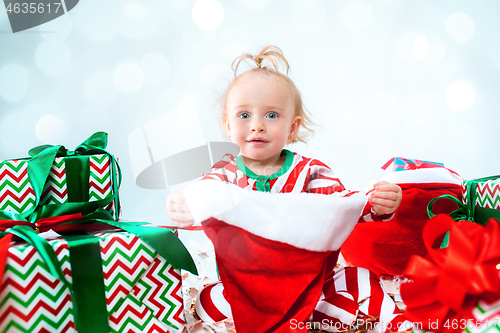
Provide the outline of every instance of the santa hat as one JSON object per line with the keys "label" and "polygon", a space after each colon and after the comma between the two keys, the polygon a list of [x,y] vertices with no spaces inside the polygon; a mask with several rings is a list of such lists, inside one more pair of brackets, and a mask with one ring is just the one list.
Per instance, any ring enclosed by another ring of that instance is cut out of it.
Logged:
{"label": "santa hat", "polygon": [[366,194],[359,193],[346,197],[327,196],[318,194],[295,193],[275,194],[244,190],[234,185],[218,181],[205,180],[196,183],[184,190],[186,201],[196,222],[201,222],[207,235],[214,244],[219,273],[230,305],[236,329],[239,333],[252,332],[293,332],[307,331],[302,324],[307,321],[320,297],[324,279],[326,258],[333,251],[338,250],[356,224],[366,201]]}

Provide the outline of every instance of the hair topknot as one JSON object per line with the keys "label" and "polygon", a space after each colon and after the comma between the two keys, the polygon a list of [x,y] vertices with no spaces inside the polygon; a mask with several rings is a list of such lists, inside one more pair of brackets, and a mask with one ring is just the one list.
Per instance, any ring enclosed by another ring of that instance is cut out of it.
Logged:
{"label": "hair topknot", "polygon": [[[253,70],[262,69],[273,70],[279,73],[280,69],[280,62],[284,68],[286,76],[289,73],[290,67],[282,52],[280,48],[272,45],[267,45],[262,48],[258,54],[254,55],[247,53],[242,54],[242,55],[234,60],[231,67],[234,72],[234,76],[237,77],[237,72],[241,62],[245,61],[248,65],[249,62],[251,67],[255,66]],[[273,67],[271,68],[266,67],[266,62]]]}

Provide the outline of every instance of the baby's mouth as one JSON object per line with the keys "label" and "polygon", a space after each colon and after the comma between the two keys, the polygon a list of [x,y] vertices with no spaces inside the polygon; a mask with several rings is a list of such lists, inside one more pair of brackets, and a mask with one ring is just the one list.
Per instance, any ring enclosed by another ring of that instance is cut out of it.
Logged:
{"label": "baby's mouth", "polygon": [[251,139],[247,141],[248,143],[259,144],[263,144],[269,142],[265,140],[260,138],[253,138],[255,139]]}

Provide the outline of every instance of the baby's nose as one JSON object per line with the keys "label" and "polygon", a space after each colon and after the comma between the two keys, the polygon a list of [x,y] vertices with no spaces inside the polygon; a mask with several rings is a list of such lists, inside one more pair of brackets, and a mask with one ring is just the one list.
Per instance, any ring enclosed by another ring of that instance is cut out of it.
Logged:
{"label": "baby's nose", "polygon": [[252,131],[258,132],[262,132],[265,131],[265,127],[263,123],[263,122],[256,120],[252,122],[250,129]]}

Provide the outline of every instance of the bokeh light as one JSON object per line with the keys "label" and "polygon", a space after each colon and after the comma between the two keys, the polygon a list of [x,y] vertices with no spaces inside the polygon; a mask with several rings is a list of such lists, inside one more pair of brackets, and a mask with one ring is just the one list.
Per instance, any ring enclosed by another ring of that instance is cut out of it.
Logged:
{"label": "bokeh light", "polygon": [[0,69],[0,95],[6,100],[12,102],[18,101],[22,99],[27,89],[29,81],[29,75],[27,70],[25,67],[14,64],[4,66],[4,67]]}
{"label": "bokeh light", "polygon": [[42,143],[47,144],[59,144],[65,139],[67,129],[65,124],[63,120],[53,115],[49,114],[41,117],[37,123],[35,127],[35,132],[36,136]]}
{"label": "bokeh light", "polygon": [[200,82],[203,87],[208,90],[214,90],[215,86],[219,86],[219,80],[221,85],[225,84],[226,80],[224,78],[228,79],[232,79],[232,71],[228,65],[223,63],[210,63],[203,68],[200,74]]}
{"label": "bokeh light", "polygon": [[465,43],[471,39],[474,33],[474,28],[475,28],[473,19],[468,15],[464,13],[459,12],[451,15],[445,20],[444,25],[447,32],[452,39],[456,42],[460,44]]}
{"label": "bokeh light", "polygon": [[166,57],[163,54],[156,52],[145,54],[140,61],[140,65],[144,74],[144,81],[146,85],[154,87],[159,86],[167,82],[169,77],[171,68],[170,63]]}
{"label": "bokeh light", "polygon": [[150,14],[148,7],[142,3],[137,1],[128,1],[123,7],[123,11],[125,15],[134,20],[138,20],[148,18]]}
{"label": "bokeh light", "polygon": [[123,6],[122,0],[110,0],[106,1],[96,0],[87,0],[78,2],[78,9],[70,12],[81,31],[88,39],[98,42],[106,42],[116,36],[117,30],[120,26],[120,22],[123,11],[119,9]]}
{"label": "bokeh light", "polygon": [[437,64],[439,62],[444,58],[446,51],[446,47],[442,40],[439,36],[432,34],[427,34],[426,37],[428,44],[428,50],[427,55],[424,60],[425,63],[431,65]]}
{"label": "bokeh light", "polygon": [[426,58],[427,54],[428,54],[429,46],[428,42],[425,36],[421,35],[415,39],[414,46],[414,51],[415,55],[418,60],[422,60]]}
{"label": "bokeh light", "polygon": [[112,118],[108,109],[102,106],[94,105],[86,105],[80,112],[78,116],[79,125],[85,132],[90,133],[101,131],[107,128],[109,128],[112,121]]}
{"label": "bokeh light", "polygon": [[196,1],[194,0],[169,0],[170,5],[175,9],[181,11],[187,10],[192,8]]}
{"label": "bokeh light", "polygon": [[143,87],[144,79],[144,73],[140,66],[135,63],[129,62],[125,62],[118,65],[115,70],[113,74],[113,83],[116,88],[122,92],[127,93],[135,93]]}
{"label": "bokeh light", "polygon": [[204,30],[200,29],[197,25],[193,24],[186,24],[183,30],[182,34],[184,43],[194,49],[201,49],[210,45],[214,41],[215,37],[215,33],[212,31]]}
{"label": "bokeh light", "polygon": [[400,112],[400,102],[397,96],[392,91],[374,91],[363,97],[363,107],[362,105],[363,115],[361,116],[363,123],[373,129],[382,128],[395,123]]}
{"label": "bokeh light", "polygon": [[62,73],[68,66],[71,60],[71,52],[69,48],[65,43],[61,42],[56,42],[42,41],[37,48],[35,52],[35,60],[38,67],[41,70],[45,73],[51,75],[58,75]]}
{"label": "bokeh light", "polygon": [[405,33],[399,40],[397,46],[397,51],[401,59],[408,63],[413,63],[417,62],[422,59],[417,58],[416,51],[416,42],[420,35],[411,31],[410,33]]}
{"label": "bokeh light", "polygon": [[178,108],[179,103],[182,95],[180,89],[169,89],[165,90],[158,95],[158,99],[156,103],[156,108],[157,114],[168,112]]}
{"label": "bokeh light", "polygon": [[228,42],[222,49],[221,53],[224,59],[227,60],[232,61],[242,54],[248,52],[248,47],[246,44],[239,42]]}
{"label": "bokeh light", "polygon": [[260,10],[264,8],[269,4],[270,0],[239,0],[240,3],[247,9],[252,11],[256,11]]}
{"label": "bokeh light", "polygon": [[292,6],[292,15],[294,26],[300,30],[300,31],[311,32],[317,31],[319,29],[325,24],[326,18],[326,11],[324,7],[322,2],[318,0],[289,0],[289,2]]}
{"label": "bokeh light", "polygon": [[468,83],[464,81],[458,80],[460,81],[455,81],[449,84],[445,91],[445,96],[446,102],[450,109],[454,111],[461,112],[465,111],[469,109],[473,106],[475,99],[475,91],[473,87]]}
{"label": "bokeh light", "polygon": [[398,2],[402,2],[405,0],[378,0],[381,2],[385,4],[393,4]]}
{"label": "bokeh light", "polygon": [[25,140],[15,139],[20,137],[27,138],[33,133],[33,129],[27,128],[26,123],[26,113],[21,110],[17,109],[15,110],[2,110],[2,120],[0,123],[0,145],[1,151],[5,154],[5,158],[18,158],[26,156],[28,147]]}
{"label": "bokeh light", "polygon": [[195,24],[199,27],[204,30],[214,30],[218,28],[223,22],[224,16],[224,9],[222,5],[218,1],[214,0],[199,0],[194,4],[192,11],[192,17]]}
{"label": "bokeh light", "polygon": [[123,14],[120,19],[120,24],[117,31],[127,37],[133,39],[143,39],[150,35],[159,29],[159,14],[155,11],[151,11],[148,7],[149,3],[147,2],[143,3],[138,1],[128,1],[123,7]]}
{"label": "bokeh light", "polygon": [[346,27],[351,30],[360,32],[365,30],[371,25],[373,18],[373,13],[371,7],[366,3],[362,1],[353,1],[348,3],[342,12],[341,17],[342,21]]}
{"label": "bokeh light", "polygon": [[432,107],[431,102],[427,94],[411,94],[404,98],[401,104],[401,109],[403,121],[403,126],[407,127],[417,128],[427,126],[432,114]]}
{"label": "bokeh light", "polygon": [[84,89],[86,98],[92,103],[97,105],[110,106],[115,98],[116,93],[116,89],[114,88],[112,75],[104,72],[97,72],[91,74],[86,80]]}
{"label": "bokeh light", "polygon": [[45,40],[50,42],[54,41],[59,42],[65,41],[71,33],[73,29],[73,21],[70,15],[62,15],[56,19],[48,22],[44,24],[39,27],[41,35]]}

